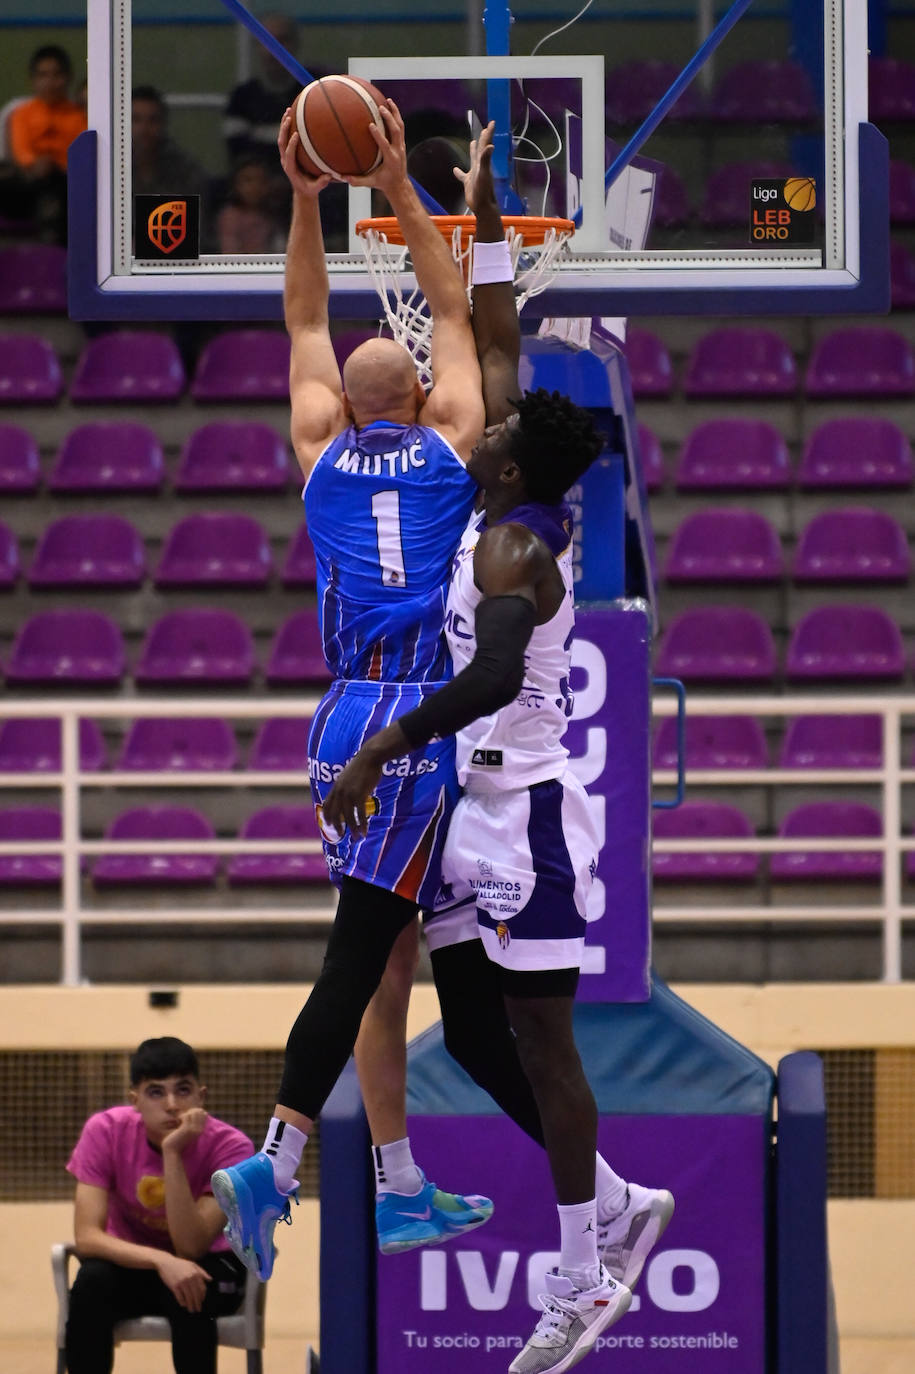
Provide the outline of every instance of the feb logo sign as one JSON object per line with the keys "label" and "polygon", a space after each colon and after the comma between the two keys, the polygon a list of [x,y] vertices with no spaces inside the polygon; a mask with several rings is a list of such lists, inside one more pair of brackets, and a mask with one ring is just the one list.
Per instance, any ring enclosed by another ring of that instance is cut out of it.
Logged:
{"label": "feb logo sign", "polygon": [[200,253],[200,196],[172,196],[143,194],[134,197],[134,252],[137,259],[196,259]]}

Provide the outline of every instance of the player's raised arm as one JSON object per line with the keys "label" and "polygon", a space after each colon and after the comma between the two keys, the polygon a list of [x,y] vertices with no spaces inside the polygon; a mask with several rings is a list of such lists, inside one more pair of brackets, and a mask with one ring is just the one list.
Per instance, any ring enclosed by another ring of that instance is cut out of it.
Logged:
{"label": "player's raised arm", "polygon": [[342,381],[330,338],[328,306],[329,285],[318,203],[319,192],[331,180],[328,176],[310,177],[302,171],[296,160],[299,137],[294,128],[291,111],[287,110],[281,123],[278,142],[282,165],[293,189],[293,211],[286,256],[284,288],[284,317],[291,344],[290,378],[291,434],[295,454],[306,478],[331,437],[345,426]]}

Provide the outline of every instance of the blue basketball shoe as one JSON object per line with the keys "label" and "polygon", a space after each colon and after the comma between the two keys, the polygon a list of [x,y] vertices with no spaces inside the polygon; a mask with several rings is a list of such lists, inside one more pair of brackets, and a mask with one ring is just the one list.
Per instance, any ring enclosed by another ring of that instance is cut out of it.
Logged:
{"label": "blue basketball shoe", "polygon": [[443,1192],[422,1176],[422,1186],[416,1195],[382,1191],[376,1197],[376,1224],[380,1251],[385,1254],[398,1253],[419,1246],[441,1243],[472,1230],[488,1221],[494,1211],[491,1199],[476,1195],[463,1195]]}
{"label": "blue basketball shoe", "polygon": [[264,1282],[271,1276],[276,1253],[272,1234],[278,1221],[292,1225],[290,1197],[298,1204],[298,1184],[287,1194],[280,1192],[276,1185],[272,1161],[262,1151],[236,1165],[215,1172],[210,1180],[214,1195],[228,1220],[223,1232],[233,1252],[249,1270]]}

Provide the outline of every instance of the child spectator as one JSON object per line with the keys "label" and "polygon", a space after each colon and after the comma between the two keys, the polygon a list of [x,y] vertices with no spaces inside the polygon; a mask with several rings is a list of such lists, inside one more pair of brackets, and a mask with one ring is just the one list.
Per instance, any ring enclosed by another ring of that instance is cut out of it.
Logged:
{"label": "child spectator", "polygon": [[229,201],[218,214],[217,225],[219,251],[226,254],[283,252],[289,224],[280,220],[277,212],[274,182],[262,158],[250,155],[240,160],[233,170]]}

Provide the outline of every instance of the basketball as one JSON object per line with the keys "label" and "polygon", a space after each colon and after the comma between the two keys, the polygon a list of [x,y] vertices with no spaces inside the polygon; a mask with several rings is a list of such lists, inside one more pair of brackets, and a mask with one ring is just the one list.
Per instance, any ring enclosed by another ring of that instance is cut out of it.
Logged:
{"label": "basketball", "polygon": [[384,129],[379,109],[385,98],[378,88],[357,76],[331,75],[312,82],[297,96],[293,108],[295,124],[301,143],[298,153],[298,160],[303,169],[311,175],[330,174],[338,180],[346,176],[362,176],[372,171],[381,160],[381,154],[370,132],[372,124]]}
{"label": "basketball", "polygon": [[790,208],[799,212],[811,211],[816,205],[815,179],[808,177],[796,177],[786,180],[783,190],[784,199]]}

